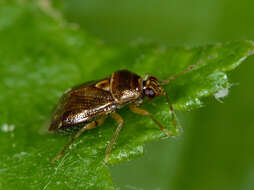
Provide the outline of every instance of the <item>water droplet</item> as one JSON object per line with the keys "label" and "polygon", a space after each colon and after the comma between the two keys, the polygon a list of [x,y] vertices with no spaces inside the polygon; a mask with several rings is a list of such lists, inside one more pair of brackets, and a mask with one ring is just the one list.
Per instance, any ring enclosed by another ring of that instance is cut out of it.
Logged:
{"label": "water droplet", "polygon": [[219,91],[215,94],[214,93],[214,97],[217,98],[215,99],[222,103],[221,98],[223,98],[227,96],[229,92],[229,89],[227,88],[225,88]]}
{"label": "water droplet", "polygon": [[5,123],[4,123],[1,128],[3,132],[10,132],[14,131],[15,127],[14,125],[9,125]]}

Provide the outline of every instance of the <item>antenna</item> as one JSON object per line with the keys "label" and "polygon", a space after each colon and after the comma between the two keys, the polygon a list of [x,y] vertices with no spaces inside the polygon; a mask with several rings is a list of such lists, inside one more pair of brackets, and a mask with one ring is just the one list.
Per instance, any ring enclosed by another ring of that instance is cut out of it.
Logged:
{"label": "antenna", "polygon": [[171,76],[167,79],[165,80],[161,80],[160,83],[161,85],[165,85],[169,83],[177,78],[182,75],[189,72],[194,69],[195,69],[198,64],[199,66],[199,63],[196,64],[192,65],[191,65],[185,69],[185,70],[181,72]]}
{"label": "antenna", "polygon": [[161,85],[165,85],[169,83],[174,80],[180,76],[193,70],[199,65],[204,62],[208,61],[208,60],[216,58],[218,55],[216,54],[214,55],[213,55],[199,61],[195,64],[193,64],[189,66],[183,71],[174,75],[170,76],[169,78],[165,80],[161,80],[160,83]]}

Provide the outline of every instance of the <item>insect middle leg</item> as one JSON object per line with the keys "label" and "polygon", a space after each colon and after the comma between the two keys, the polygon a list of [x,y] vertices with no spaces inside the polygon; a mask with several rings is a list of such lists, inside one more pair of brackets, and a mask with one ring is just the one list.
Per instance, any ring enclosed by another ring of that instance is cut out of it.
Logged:
{"label": "insect middle leg", "polygon": [[130,105],[129,107],[132,112],[137,114],[147,116],[151,118],[158,126],[167,136],[171,136],[170,132],[161,124],[156,120],[152,114],[145,110],[141,108],[139,108],[134,105]]}
{"label": "insect middle leg", "polygon": [[107,163],[109,155],[109,154],[111,151],[114,144],[117,139],[118,136],[123,124],[123,120],[121,116],[120,115],[116,113],[112,113],[111,116],[114,120],[115,119],[118,124],[117,129],[116,129],[110,142],[106,149],[105,158],[105,163]]}
{"label": "insect middle leg", "polygon": [[103,123],[103,122],[105,118],[104,117],[98,120],[93,121],[89,123],[88,123],[81,128],[77,133],[71,140],[61,151],[58,155],[54,157],[51,161],[52,164],[57,160],[62,157],[64,153],[73,143],[81,134],[87,130],[92,129],[98,126]]}

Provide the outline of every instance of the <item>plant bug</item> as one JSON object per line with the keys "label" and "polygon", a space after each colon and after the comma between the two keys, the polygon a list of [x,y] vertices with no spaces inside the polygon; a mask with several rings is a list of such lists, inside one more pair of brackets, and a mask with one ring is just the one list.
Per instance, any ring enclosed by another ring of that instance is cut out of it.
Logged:
{"label": "plant bug", "polygon": [[57,107],[49,128],[48,131],[60,131],[71,130],[74,128],[78,128],[79,130],[73,138],[51,162],[52,163],[60,158],[75,140],[85,131],[95,128],[103,123],[106,116],[110,115],[118,124],[111,140],[106,149],[105,156],[105,162],[107,163],[109,154],[113,146],[116,141],[123,124],[123,119],[116,111],[124,106],[128,105],[131,111],[137,114],[146,116],[151,118],[154,122],[165,134],[169,136],[171,135],[168,130],[155,119],[154,116],[144,109],[138,107],[143,101],[145,97],[152,99],[160,95],[164,95],[171,111],[173,123],[176,127],[176,116],[172,105],[169,100],[167,95],[162,86],[167,84],[179,76],[193,69],[197,65],[192,65],[182,72],[172,76],[166,80],[159,81],[156,77],[147,75],[143,78],[127,70],[120,70],[115,72],[110,76],[101,80],[97,81],[88,82],[75,87],[66,91],[61,98]]}

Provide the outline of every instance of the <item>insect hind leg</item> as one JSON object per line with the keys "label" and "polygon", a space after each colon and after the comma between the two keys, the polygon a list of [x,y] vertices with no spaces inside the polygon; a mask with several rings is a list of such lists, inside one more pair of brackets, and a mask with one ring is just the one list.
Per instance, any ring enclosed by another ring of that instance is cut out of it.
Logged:
{"label": "insect hind leg", "polygon": [[89,123],[88,123],[81,128],[71,140],[55,157],[51,160],[52,165],[56,160],[57,160],[61,158],[66,150],[70,147],[77,138],[84,132],[90,129],[92,129],[98,126],[103,123],[103,122],[105,118],[101,118],[101,119],[93,121]]}

